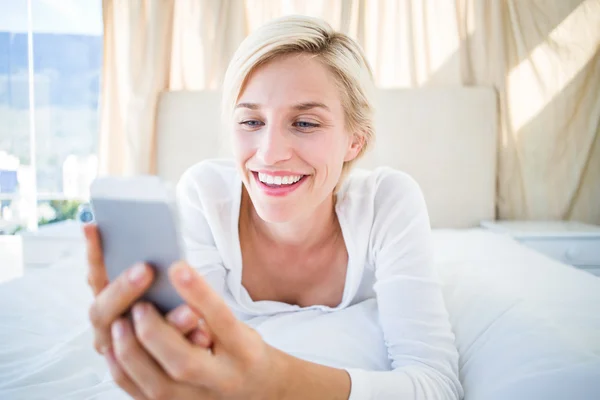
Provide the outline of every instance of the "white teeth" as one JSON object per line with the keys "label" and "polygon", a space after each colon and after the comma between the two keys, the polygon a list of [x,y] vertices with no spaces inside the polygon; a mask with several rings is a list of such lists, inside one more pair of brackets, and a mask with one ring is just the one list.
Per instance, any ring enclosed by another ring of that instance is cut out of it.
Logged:
{"label": "white teeth", "polygon": [[264,183],[271,185],[287,185],[295,183],[299,181],[302,177],[302,175],[286,176],[274,176],[263,173],[258,173],[259,180]]}

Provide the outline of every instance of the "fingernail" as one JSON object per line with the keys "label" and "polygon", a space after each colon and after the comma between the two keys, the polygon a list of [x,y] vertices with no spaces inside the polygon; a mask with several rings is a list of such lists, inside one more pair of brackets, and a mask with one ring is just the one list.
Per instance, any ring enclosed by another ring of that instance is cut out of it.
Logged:
{"label": "fingernail", "polygon": [[180,283],[185,284],[186,284],[190,283],[192,279],[192,275],[190,269],[189,271],[189,267],[184,267],[178,272],[177,277]]}
{"label": "fingernail", "polygon": [[195,344],[202,344],[208,340],[207,336],[201,331],[196,330],[196,331],[193,332],[190,337],[191,342]]}
{"label": "fingernail", "polygon": [[144,304],[138,304],[134,307],[133,312],[133,316],[135,320],[139,320],[143,317],[147,310],[147,306]]}
{"label": "fingernail", "polygon": [[192,313],[190,309],[186,307],[179,309],[175,313],[174,317],[175,321],[179,324],[185,324],[186,321],[192,317]]}
{"label": "fingernail", "polygon": [[128,273],[128,278],[131,283],[139,283],[144,279],[146,271],[146,268],[144,264],[140,263],[141,264],[137,264],[133,267],[132,267]]}
{"label": "fingernail", "polygon": [[112,324],[111,330],[114,339],[120,339],[124,337],[126,333],[126,329],[125,322],[123,321],[117,321]]}

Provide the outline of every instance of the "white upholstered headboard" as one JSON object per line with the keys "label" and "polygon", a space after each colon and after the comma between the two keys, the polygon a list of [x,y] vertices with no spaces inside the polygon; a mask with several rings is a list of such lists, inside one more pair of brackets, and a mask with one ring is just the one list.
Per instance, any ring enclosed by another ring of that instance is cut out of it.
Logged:
{"label": "white upholstered headboard", "polygon": [[[378,90],[376,113],[376,144],[358,165],[365,168],[385,165],[405,171],[413,176],[420,184],[427,202],[433,228],[462,228],[475,226],[483,219],[495,219],[496,176],[497,113],[495,92],[491,89],[478,87],[468,88],[450,88]],[[228,156],[227,137],[220,122],[220,93],[207,91],[189,92],[164,92],[159,100],[157,119],[157,159],[158,175],[169,181],[175,182],[186,168],[203,159]]]}

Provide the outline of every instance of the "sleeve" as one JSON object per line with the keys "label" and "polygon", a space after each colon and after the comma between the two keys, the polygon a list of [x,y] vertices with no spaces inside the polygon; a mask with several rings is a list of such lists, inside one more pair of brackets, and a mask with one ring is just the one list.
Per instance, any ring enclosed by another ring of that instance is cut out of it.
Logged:
{"label": "sleeve", "polygon": [[375,264],[376,280],[374,287],[377,299],[380,322],[392,369],[384,372],[347,369],[352,381],[350,400],[385,399],[418,399],[455,400],[464,397],[458,373],[458,355],[452,330],[442,294],[441,285],[436,275],[433,263],[433,249],[429,218],[425,202],[418,184],[406,174],[393,170],[381,177],[374,198],[374,218],[370,240],[373,260]]}
{"label": "sleeve", "polygon": [[226,271],[220,253],[216,246],[212,230],[205,213],[205,208],[210,206],[203,198],[199,182],[210,181],[210,177],[199,176],[194,167],[184,173],[178,183],[176,189],[177,204],[179,211],[179,228],[186,261],[204,277],[214,290],[221,294],[225,293],[225,285]]}

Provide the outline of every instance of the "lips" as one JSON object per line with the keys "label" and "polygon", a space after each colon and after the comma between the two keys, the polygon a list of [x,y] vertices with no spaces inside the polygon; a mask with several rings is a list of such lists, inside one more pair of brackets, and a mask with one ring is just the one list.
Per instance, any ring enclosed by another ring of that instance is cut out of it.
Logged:
{"label": "lips", "polygon": [[[261,172],[251,171],[254,177],[258,187],[263,193],[269,196],[276,196],[274,197],[287,196],[303,184],[307,177],[307,175],[298,175],[286,173],[268,174]],[[282,183],[285,182],[291,182],[293,183]]]}

